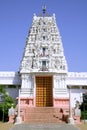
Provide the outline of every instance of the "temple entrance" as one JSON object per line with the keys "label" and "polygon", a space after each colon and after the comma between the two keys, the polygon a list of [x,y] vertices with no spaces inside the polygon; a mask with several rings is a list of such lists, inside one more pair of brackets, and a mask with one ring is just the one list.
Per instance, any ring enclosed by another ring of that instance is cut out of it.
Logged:
{"label": "temple entrance", "polygon": [[49,107],[53,106],[53,95],[52,84],[53,84],[52,80],[52,76],[36,76],[36,107]]}

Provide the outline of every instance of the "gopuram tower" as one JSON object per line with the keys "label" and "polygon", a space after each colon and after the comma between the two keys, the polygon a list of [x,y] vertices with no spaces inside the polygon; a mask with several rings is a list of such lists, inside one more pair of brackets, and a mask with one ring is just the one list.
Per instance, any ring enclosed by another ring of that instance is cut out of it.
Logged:
{"label": "gopuram tower", "polygon": [[60,33],[58,27],[56,23],[56,18],[54,13],[52,16],[48,15],[46,11],[46,7],[43,7],[43,11],[41,15],[38,15],[34,14],[32,24],[29,30],[23,55],[20,66],[21,84],[21,91],[20,96],[21,104],[22,104],[29,107],[63,107],[62,101],[66,101],[65,102],[66,105],[69,99],[69,98],[67,94],[67,87],[66,82],[68,69],[67,71],[67,64],[65,56],[61,38]]}

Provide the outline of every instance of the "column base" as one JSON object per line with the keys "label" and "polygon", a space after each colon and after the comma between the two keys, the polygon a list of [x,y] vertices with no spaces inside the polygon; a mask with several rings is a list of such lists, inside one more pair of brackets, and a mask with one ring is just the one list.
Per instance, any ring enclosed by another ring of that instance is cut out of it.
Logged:
{"label": "column base", "polygon": [[71,117],[68,118],[68,123],[70,124],[74,124],[74,119]]}
{"label": "column base", "polygon": [[22,118],[20,117],[16,117],[16,121],[15,124],[21,124],[22,122]]}

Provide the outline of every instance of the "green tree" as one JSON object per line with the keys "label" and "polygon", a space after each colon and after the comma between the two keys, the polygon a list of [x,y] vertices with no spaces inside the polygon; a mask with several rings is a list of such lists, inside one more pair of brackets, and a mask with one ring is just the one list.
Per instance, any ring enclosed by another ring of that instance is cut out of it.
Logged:
{"label": "green tree", "polygon": [[[0,94],[3,94],[5,98],[4,102],[1,102],[0,105],[0,120],[3,120],[4,118],[4,121],[8,121],[8,111],[10,107],[11,109],[12,104],[16,103],[15,102],[14,99],[7,94],[5,90],[5,87],[1,85],[0,86]],[[3,118],[3,116],[4,116],[4,117]]]}

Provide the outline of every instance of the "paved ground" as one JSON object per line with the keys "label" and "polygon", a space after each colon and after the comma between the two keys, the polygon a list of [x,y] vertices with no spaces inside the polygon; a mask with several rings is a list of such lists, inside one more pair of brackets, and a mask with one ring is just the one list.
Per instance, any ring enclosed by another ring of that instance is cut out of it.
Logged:
{"label": "paved ground", "polygon": [[18,124],[20,125],[15,125],[11,128],[9,129],[12,130],[78,130],[80,129],[75,126],[76,125],[63,124]]}

